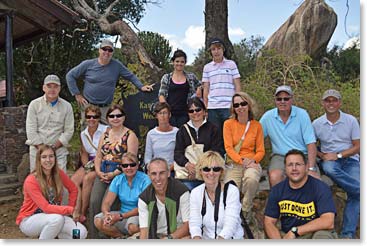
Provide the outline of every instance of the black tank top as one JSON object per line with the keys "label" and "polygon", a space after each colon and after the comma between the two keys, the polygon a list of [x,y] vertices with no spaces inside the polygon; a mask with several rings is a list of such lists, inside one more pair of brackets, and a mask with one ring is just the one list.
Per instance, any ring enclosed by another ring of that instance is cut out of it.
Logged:
{"label": "black tank top", "polygon": [[171,107],[171,111],[172,115],[180,115],[187,114],[187,99],[189,92],[189,83],[188,85],[187,79],[184,84],[178,84],[174,83],[172,79],[170,81],[168,93],[167,102]]}

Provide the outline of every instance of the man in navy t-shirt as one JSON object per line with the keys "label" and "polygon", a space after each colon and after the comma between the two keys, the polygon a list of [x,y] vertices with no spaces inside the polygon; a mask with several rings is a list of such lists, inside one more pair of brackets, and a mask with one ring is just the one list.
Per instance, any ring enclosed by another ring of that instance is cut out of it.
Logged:
{"label": "man in navy t-shirt", "polygon": [[[325,183],[313,177],[308,175],[308,165],[306,162],[306,158],[302,151],[292,149],[285,156],[285,171],[287,178],[283,181],[279,183],[271,189],[265,211],[264,227],[267,237],[273,239],[293,239],[297,238],[308,239],[336,239],[337,235],[334,229],[334,221],[336,210],[330,189]],[[281,231],[275,226],[279,218],[281,222]]]}

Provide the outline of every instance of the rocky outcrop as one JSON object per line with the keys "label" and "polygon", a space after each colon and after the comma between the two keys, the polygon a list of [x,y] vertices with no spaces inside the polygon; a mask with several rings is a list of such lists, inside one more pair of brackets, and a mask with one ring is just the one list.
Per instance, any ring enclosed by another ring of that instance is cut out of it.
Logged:
{"label": "rocky outcrop", "polygon": [[308,55],[315,59],[319,59],[322,52],[325,51],[337,24],[337,16],[333,9],[326,4],[324,0],[305,0],[303,3],[273,35],[269,39],[264,46],[264,50],[274,49],[280,53],[287,56]]}

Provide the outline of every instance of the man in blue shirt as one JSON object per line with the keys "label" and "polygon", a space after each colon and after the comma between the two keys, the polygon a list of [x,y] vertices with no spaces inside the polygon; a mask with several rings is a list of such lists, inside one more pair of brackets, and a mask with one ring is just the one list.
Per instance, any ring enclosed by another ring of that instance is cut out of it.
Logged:
{"label": "man in blue shirt", "polygon": [[340,238],[354,238],[358,224],[360,208],[360,160],[359,156],[360,148],[360,129],[357,119],[353,116],[345,113],[340,110],[342,104],[341,99],[341,94],[333,89],[329,89],[323,94],[322,103],[326,113],[313,122],[316,138],[320,140],[320,151],[318,151],[318,157],[322,160],[320,163],[321,167],[327,176],[328,176],[347,193],[348,197],[343,215],[343,223]]}
{"label": "man in blue shirt", "polygon": [[283,180],[285,178],[284,173],[284,155],[291,149],[297,149],[302,151],[308,158],[309,170],[311,176],[319,177],[316,162],[316,140],[310,118],[306,110],[292,105],[293,103],[293,92],[291,87],[284,85],[277,87],[275,94],[275,100],[276,108],[269,110],[261,117],[260,122],[263,129],[264,137],[269,136],[272,144],[272,154],[270,163],[268,168],[270,185],[271,187]]}
{"label": "man in blue shirt", "polygon": [[[102,115],[101,116],[101,122],[107,125],[106,117],[106,113],[113,100],[116,84],[120,77],[121,77],[132,82],[139,90],[148,92],[153,90],[152,85],[143,85],[137,77],[132,73],[119,61],[112,58],[114,50],[113,43],[105,38],[101,43],[99,50],[99,54],[98,58],[91,59],[83,61],[77,66],[71,69],[66,75],[66,80],[70,93],[75,97],[78,104],[82,110],[81,114],[82,124],[84,124],[84,110],[89,103],[100,107]],[[83,78],[84,84],[83,92],[81,93],[77,85],[77,81],[79,78]]]}
{"label": "man in blue shirt", "polygon": [[[336,210],[333,200],[331,190],[325,183],[320,180],[308,175],[308,170],[309,164],[306,163],[306,158],[303,152],[298,150],[293,149],[286,153],[284,165],[287,178],[273,187],[271,189],[265,211],[264,227],[267,237],[271,239],[336,239],[337,235],[334,229],[334,222]],[[279,230],[276,225],[279,218],[281,222],[281,230]]]}

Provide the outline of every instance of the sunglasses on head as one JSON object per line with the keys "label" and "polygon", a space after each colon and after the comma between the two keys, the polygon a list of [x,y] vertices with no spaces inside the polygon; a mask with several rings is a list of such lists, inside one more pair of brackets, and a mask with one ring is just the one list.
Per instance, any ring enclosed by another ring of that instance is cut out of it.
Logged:
{"label": "sunglasses on head", "polygon": [[199,107],[194,109],[189,109],[188,112],[190,113],[199,112],[203,109]]}
{"label": "sunglasses on head", "polygon": [[100,117],[96,115],[86,115],[86,117],[85,115],[86,119],[99,119]]}
{"label": "sunglasses on head", "polygon": [[108,51],[110,53],[114,52],[113,51],[113,49],[105,47],[100,48],[104,51]]}
{"label": "sunglasses on head", "polygon": [[292,98],[290,97],[277,97],[276,100],[277,101],[279,102],[282,101],[286,102],[290,100]]}
{"label": "sunglasses on head", "polygon": [[124,164],[120,164],[120,166],[123,168],[128,168],[130,165],[130,167],[134,167],[138,164],[136,163],[128,163]]}
{"label": "sunglasses on head", "polygon": [[213,172],[220,172],[222,169],[222,167],[217,167],[219,166],[215,167],[206,167],[202,168],[202,171],[205,172],[210,172],[211,169]]}
{"label": "sunglasses on head", "polygon": [[126,115],[122,113],[120,114],[110,114],[109,113],[108,118],[112,118],[110,119],[115,118],[120,118]]}
{"label": "sunglasses on head", "polygon": [[239,103],[233,103],[233,108],[238,108],[239,106],[243,106],[244,107],[248,105],[248,102],[247,101],[243,101]]}

